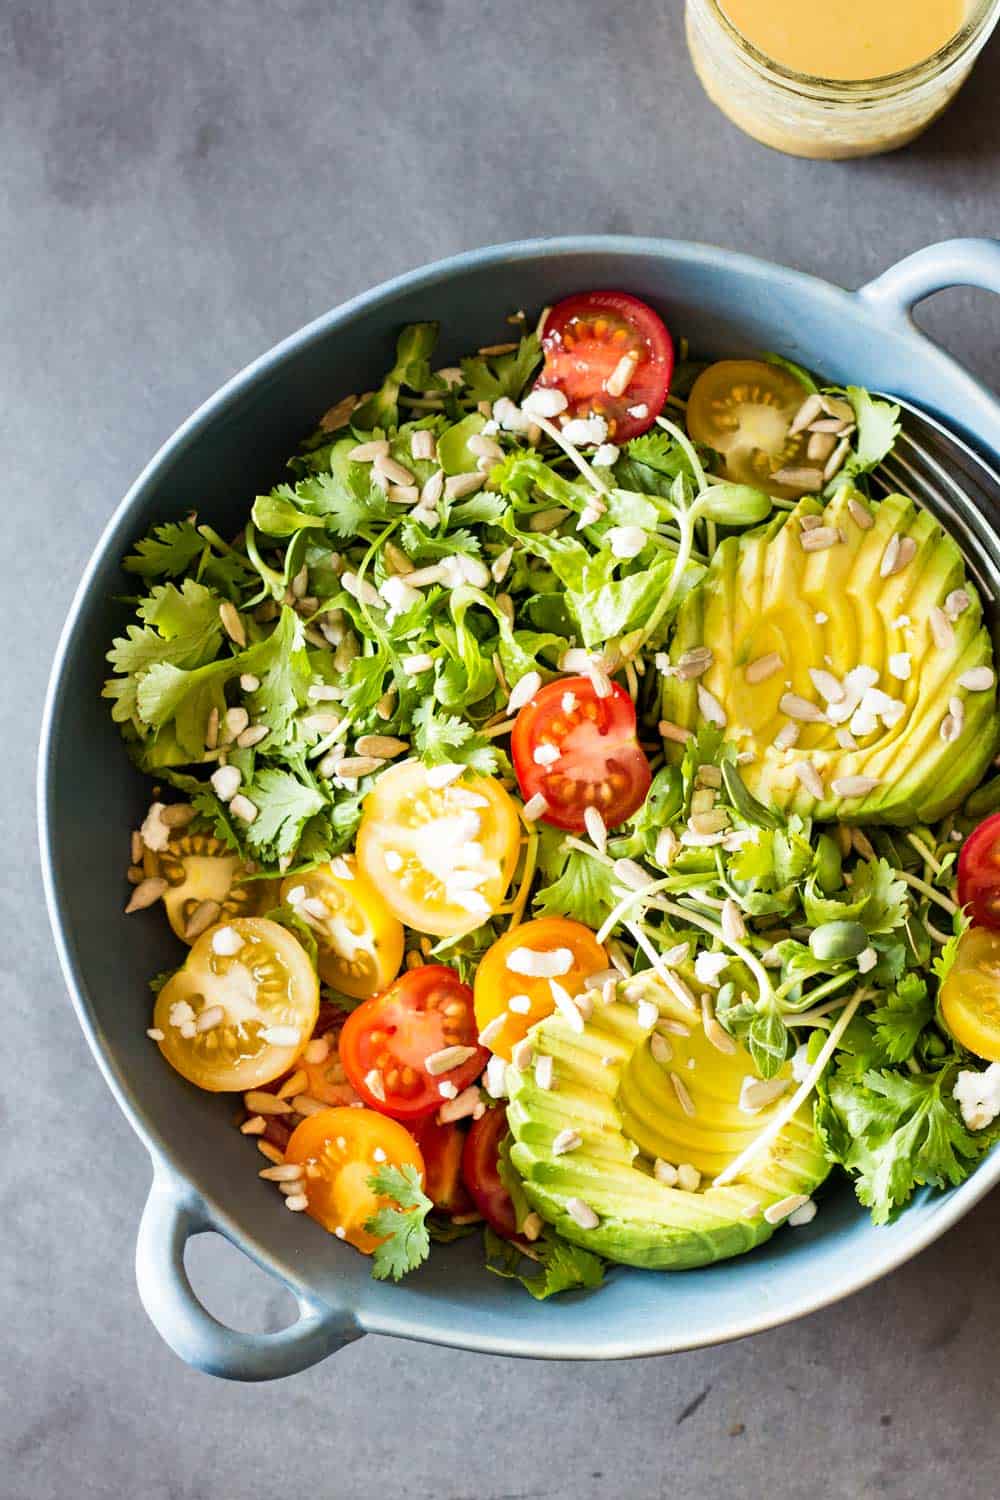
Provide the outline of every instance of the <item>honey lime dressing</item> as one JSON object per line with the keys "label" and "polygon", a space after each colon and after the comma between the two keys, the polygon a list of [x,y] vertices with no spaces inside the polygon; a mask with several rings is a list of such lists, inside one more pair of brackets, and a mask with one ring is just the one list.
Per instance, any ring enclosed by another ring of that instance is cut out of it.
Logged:
{"label": "honey lime dressing", "polygon": [[824,0],[820,5],[808,0],[722,0],[723,12],[751,45],[775,62],[798,73],[831,80],[868,80],[901,72],[926,60],[944,46],[964,25],[970,0]]}

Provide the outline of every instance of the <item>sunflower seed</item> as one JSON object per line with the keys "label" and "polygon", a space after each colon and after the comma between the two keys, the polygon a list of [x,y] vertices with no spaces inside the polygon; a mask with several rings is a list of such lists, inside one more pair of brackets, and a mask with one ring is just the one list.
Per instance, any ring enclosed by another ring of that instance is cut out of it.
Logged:
{"label": "sunflower seed", "polygon": [[685,651],[679,659],[674,668],[674,675],[683,680],[690,680],[700,677],[712,666],[714,659],[714,654],[711,648],[704,646],[698,646]]}
{"label": "sunflower seed", "polygon": [[381,768],[385,763],[384,758],[367,755],[340,758],[335,764],[334,769],[336,776],[342,780],[356,780],[373,773]]}
{"label": "sunflower seed", "polygon": [[844,436],[830,455],[823,470],[823,480],[828,483],[836,475],[843,465],[850,451],[850,443],[849,438]]}
{"label": "sunflower seed", "polygon": [[823,394],[820,399],[823,410],[831,417],[836,418],[840,421],[853,423],[855,418],[853,407],[844,399]]}
{"label": "sunflower seed", "polygon": [[326,432],[334,431],[346,425],[356,405],[356,396],[352,394],[347,396],[326,411],[320,421],[320,428]]}
{"label": "sunflower seed", "polygon": [[257,1144],[257,1149],[263,1156],[274,1164],[279,1164],[283,1162],[283,1153],[269,1141],[265,1139],[258,1139]]}
{"label": "sunflower seed", "polygon": [[476,1047],[455,1045],[443,1048],[428,1055],[424,1060],[424,1068],[432,1076],[436,1077],[452,1071],[461,1066],[476,1054]]}
{"label": "sunflower seed", "polygon": [[567,1200],[566,1209],[570,1216],[579,1227],[589,1230],[597,1228],[600,1222],[599,1217],[591,1206],[577,1196]]}
{"label": "sunflower seed", "polygon": [[815,493],[821,490],[823,486],[823,477],[820,469],[811,467],[786,467],[778,470],[770,476],[772,480],[788,488],[807,493]]}
{"label": "sunflower seed", "polygon": [[856,775],[837,778],[832,781],[831,786],[835,795],[844,798],[857,798],[864,797],[881,784],[877,778]]}
{"label": "sunflower seed", "polygon": [[245,1135],[253,1136],[262,1135],[266,1128],[266,1122],[262,1115],[256,1114],[247,1119],[240,1127],[240,1131]]}
{"label": "sunflower seed", "polygon": [[161,899],[167,889],[167,881],[159,876],[142,880],[134,889],[125,910],[126,914],[151,907],[157,901]]}
{"label": "sunflower seed", "polygon": [[725,728],[727,724],[727,717],[722,705],[715,696],[699,683],[697,687],[697,698],[699,710],[704,718],[709,722],[721,728]]}
{"label": "sunflower seed", "polygon": [[348,461],[372,463],[376,458],[388,457],[390,446],[388,440],[383,439],[366,442],[355,446],[347,453]]}
{"label": "sunflower seed", "polygon": [[266,725],[255,725],[247,728],[237,737],[237,745],[241,748],[251,748],[262,742],[269,735],[270,731]]}
{"label": "sunflower seed", "polygon": [[893,576],[903,571],[916,554],[917,545],[913,538],[894,533],[887,545],[881,559],[879,571],[882,578]]}
{"label": "sunflower seed", "polygon": [[942,721],[939,732],[942,740],[946,743],[952,743],[960,737],[964,729],[964,707],[959,715],[949,711]]}
{"label": "sunflower seed", "polygon": [[720,920],[723,935],[728,942],[741,942],[747,937],[747,931],[743,913],[733,897],[727,897],[723,904]]}
{"label": "sunflower seed", "polygon": [[673,743],[685,743],[692,738],[692,732],[685,728],[670,721],[661,720],[658,725],[658,732],[662,738]]}
{"label": "sunflower seed", "polygon": [[619,397],[623,395],[631,382],[638,364],[639,357],[636,351],[630,351],[622,356],[605,382],[605,389],[610,396]]}
{"label": "sunflower seed", "polygon": [[242,794],[237,794],[229,803],[230,809],[234,815],[246,824],[252,824],[257,818],[259,809],[249,798]]}
{"label": "sunflower seed", "polygon": [[817,418],[824,409],[819,394],[810,394],[804,401],[796,413],[789,428],[789,435],[794,436],[808,428]]}
{"label": "sunflower seed", "polygon": [[792,692],[787,692],[779,699],[779,709],[790,718],[804,722],[813,722],[817,723],[826,722],[826,716],[818,706]]}
{"label": "sunflower seed", "polygon": [[229,601],[223,601],[219,606],[219,617],[225,632],[234,643],[241,647],[246,647],[246,634],[242,620],[235,606]]}
{"label": "sunflower seed", "polygon": [[411,441],[411,453],[414,460],[433,461],[436,457],[436,441],[433,432],[427,429],[420,429],[412,434]]}
{"label": "sunflower seed", "polygon": [[584,810],[584,823],[588,835],[595,846],[601,853],[605,853],[607,842],[607,827],[601,814],[594,804],[588,804]]}
{"label": "sunflower seed", "polygon": [[258,1176],[266,1181],[285,1182],[296,1182],[304,1176],[304,1165],[293,1163],[282,1163],[282,1164],[260,1170]]}
{"label": "sunflower seed", "polygon": [[677,1186],[684,1191],[695,1192],[701,1184],[701,1174],[692,1164],[684,1163],[678,1165],[677,1172]]}
{"label": "sunflower seed", "polygon": [[872,860],[877,857],[875,849],[871,842],[860,828],[853,827],[849,830],[851,846],[858,855],[867,860]]}
{"label": "sunflower seed", "polygon": [[466,445],[468,450],[480,458],[492,460],[495,464],[503,459],[503,448],[491,438],[480,433],[472,436],[468,439]]}
{"label": "sunflower seed", "polygon": [[393,485],[412,487],[414,483],[414,476],[412,472],[387,454],[380,454],[375,457],[374,462],[375,471],[380,474]]}
{"label": "sunflower seed", "polygon": [[[841,541],[841,534],[836,527],[822,526],[813,530],[800,533],[800,545],[805,552],[815,552],[828,549]],[[819,478],[822,482],[822,474]]]}
{"label": "sunflower seed", "polygon": [[826,702],[832,704],[842,702],[845,697],[844,687],[838,679],[830,672],[823,669],[809,668],[809,675],[815,688]]}
{"label": "sunflower seed", "polygon": [[970,596],[965,589],[957,589],[950,592],[944,602],[944,611],[949,621],[954,622],[968,607],[970,603]]}
{"label": "sunflower seed", "polygon": [[658,1064],[665,1065],[673,1059],[673,1049],[665,1036],[655,1032],[650,1037],[650,1049],[652,1057]]}
{"label": "sunflower seed", "polygon": [[444,489],[445,477],[442,469],[437,469],[425,482],[420,492],[420,508],[432,509],[441,497]]}
{"label": "sunflower seed", "polygon": [[750,662],[745,669],[745,678],[748,684],[755,684],[765,681],[783,668],[784,664],[779,653],[771,652]]}
{"label": "sunflower seed", "polygon": [[571,1128],[565,1128],[557,1133],[552,1142],[552,1155],[557,1156],[576,1150],[582,1143],[582,1137],[579,1132]]}
{"label": "sunflower seed", "polygon": [[221,905],[217,900],[205,899],[198,903],[188,919],[184,931],[185,939],[191,942],[215,923],[221,915]]}
{"label": "sunflower seed", "polygon": [[799,724],[790,722],[785,724],[775,737],[773,743],[776,748],[783,750],[794,747],[800,736]]}
{"label": "sunflower seed", "polygon": [[826,461],[830,458],[837,446],[837,437],[832,433],[817,431],[811,431],[806,450],[806,456],[808,460],[825,465]]}
{"label": "sunflower seed", "polygon": [[749,1075],[743,1078],[739,1099],[739,1108],[743,1113],[754,1114],[773,1103],[787,1091],[790,1083],[787,1079],[762,1080]]}
{"label": "sunflower seed", "polygon": [[994,672],[988,665],[970,669],[962,673],[957,680],[958,686],[970,692],[982,692],[992,690],[996,678]]}
{"label": "sunflower seed", "polygon": [[283,1116],[292,1112],[292,1106],[288,1101],[280,1098],[276,1095],[263,1090],[251,1090],[244,1094],[243,1101],[248,1113],[252,1115],[275,1116]]}
{"label": "sunflower seed", "polygon": [[929,613],[929,621],[931,633],[936,647],[941,650],[949,650],[953,648],[955,640],[955,634],[953,626],[944,610],[938,606],[933,606]]}
{"label": "sunflower seed", "polygon": [[355,744],[355,749],[361,756],[374,757],[382,759],[391,759],[407,751],[410,747],[407,741],[393,737],[374,734],[370,734],[359,737]]}
{"label": "sunflower seed", "polygon": [[677,1168],[662,1158],[656,1158],[653,1169],[653,1175],[656,1181],[667,1187],[676,1187],[678,1180]]}
{"label": "sunflower seed", "polygon": [[446,497],[450,499],[459,499],[476,492],[483,486],[486,477],[483,473],[476,471],[471,471],[451,476],[444,481],[444,492]]}
{"label": "sunflower seed", "polygon": [[542,677],[537,671],[529,671],[520,678],[511,691],[508,701],[507,708],[509,713],[516,713],[523,707],[535,696],[542,686]]}
{"label": "sunflower seed", "polygon": [[822,799],[824,795],[824,788],[822,780],[818,772],[811,762],[803,761],[795,764],[793,770],[800,785],[813,797],[818,800]]}
{"label": "sunflower seed", "polygon": [[690,1094],[684,1082],[677,1072],[671,1072],[669,1076],[677,1100],[685,1114],[691,1117],[695,1116],[696,1110]]}
{"label": "sunflower seed", "polygon": [[865,505],[852,495],[847,502],[847,507],[851,517],[859,528],[863,530],[870,529],[874,523],[874,519]]}
{"label": "sunflower seed", "polygon": [[809,1200],[808,1195],[802,1194],[793,1194],[765,1208],[763,1216],[768,1223],[773,1225],[780,1224],[793,1213],[804,1206]]}

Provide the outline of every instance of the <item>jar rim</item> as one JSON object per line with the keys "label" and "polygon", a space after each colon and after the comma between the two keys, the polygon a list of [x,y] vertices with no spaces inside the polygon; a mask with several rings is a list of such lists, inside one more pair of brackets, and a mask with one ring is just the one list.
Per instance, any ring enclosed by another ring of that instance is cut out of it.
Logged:
{"label": "jar rim", "polygon": [[724,8],[724,0],[703,0],[731,41],[760,71],[800,92],[841,92],[848,97],[874,92],[901,92],[943,72],[981,38],[984,43],[1000,19],[1000,0],[975,0],[963,25],[944,45],[924,59],[902,70],[869,78],[854,80],[832,79],[800,72],[778,62],[757,48],[731,21]]}

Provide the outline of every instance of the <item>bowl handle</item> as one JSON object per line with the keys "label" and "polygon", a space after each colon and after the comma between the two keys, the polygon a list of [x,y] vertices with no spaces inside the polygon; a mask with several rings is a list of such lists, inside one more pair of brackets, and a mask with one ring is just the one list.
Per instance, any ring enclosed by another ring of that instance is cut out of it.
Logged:
{"label": "bowl handle", "polygon": [[159,1163],[137,1233],[136,1270],[139,1295],[147,1313],[162,1338],[183,1361],[208,1373],[235,1380],[263,1381],[293,1374],[318,1362],[360,1336],[363,1332],[348,1313],[307,1297],[295,1287],[288,1286],[298,1303],[299,1317],[291,1326],[274,1333],[251,1334],[227,1328],[207,1311],[194,1293],[184,1263],[184,1249],[190,1236],[209,1231],[224,1233],[209,1215],[204,1205]]}
{"label": "bowl handle", "polygon": [[968,285],[1000,294],[1000,240],[988,238],[956,238],[926,247],[905,258],[859,289],[857,294],[883,314],[908,320],[914,306],[937,291],[956,285]]}

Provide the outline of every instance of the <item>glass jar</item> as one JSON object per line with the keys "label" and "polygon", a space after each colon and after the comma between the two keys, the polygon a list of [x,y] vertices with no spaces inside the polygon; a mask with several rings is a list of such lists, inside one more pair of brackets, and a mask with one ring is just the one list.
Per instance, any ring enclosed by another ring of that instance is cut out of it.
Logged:
{"label": "glass jar", "polygon": [[914,67],[885,77],[857,82],[826,80],[801,74],[779,65],[754,48],[730,22],[718,0],[686,0],[686,22],[688,43],[694,67],[708,96],[742,130],[763,143],[788,154],[812,158],[835,159],[877,154],[900,148],[918,135],[946,108],[965,80],[1000,17],[1000,0],[972,0],[966,25],[942,48]]}

